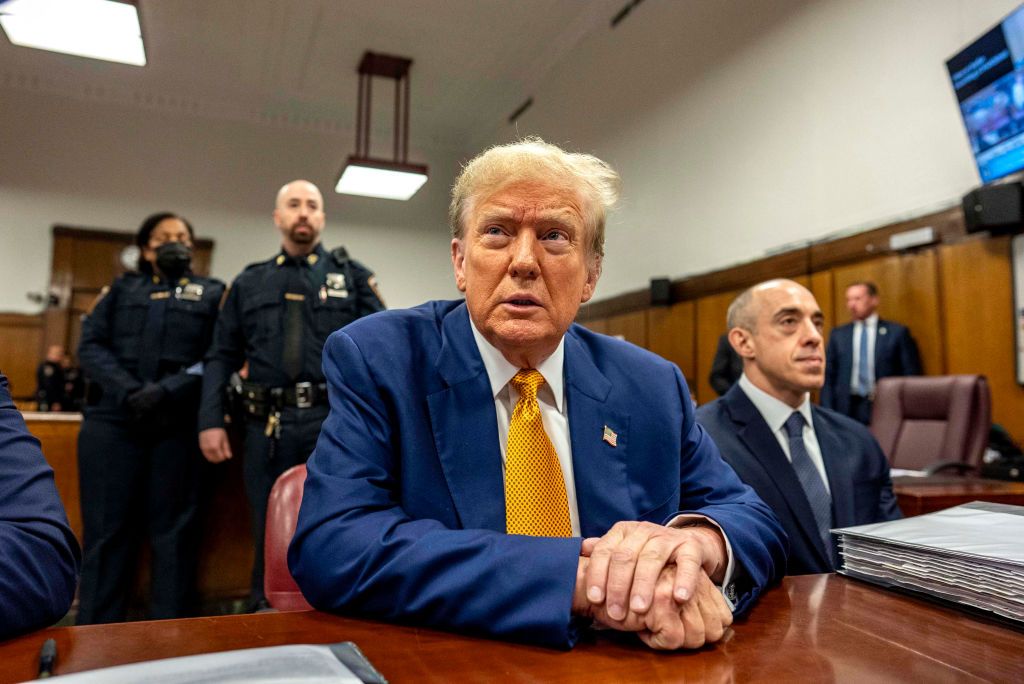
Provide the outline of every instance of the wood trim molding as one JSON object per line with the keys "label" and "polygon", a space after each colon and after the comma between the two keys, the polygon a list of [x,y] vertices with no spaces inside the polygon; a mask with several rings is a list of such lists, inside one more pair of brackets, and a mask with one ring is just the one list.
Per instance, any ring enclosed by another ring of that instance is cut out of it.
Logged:
{"label": "wood trim molding", "polygon": [[[132,231],[120,231],[107,229],[60,225],[54,225],[51,230],[54,237],[62,236],[77,239],[127,239],[134,242],[136,233]],[[215,243],[214,239],[197,237],[194,242],[194,246],[213,249]]]}
{"label": "wood trim molding", "polygon": [[[892,235],[906,231],[930,226],[934,229],[937,244],[949,244],[963,241],[967,236],[962,207],[956,206],[951,208],[844,237],[794,249],[734,266],[672,281],[671,297],[672,303],[692,300],[711,295],[747,287],[772,278],[789,278],[804,276],[836,266],[896,253],[889,245],[889,239]],[[625,293],[602,300],[589,303],[580,309],[576,320],[583,322],[641,310],[650,307],[649,288]]]}
{"label": "wood trim molding", "polygon": [[43,323],[42,314],[31,314],[11,312],[0,312],[0,327],[24,327],[28,328],[37,327],[42,327]]}

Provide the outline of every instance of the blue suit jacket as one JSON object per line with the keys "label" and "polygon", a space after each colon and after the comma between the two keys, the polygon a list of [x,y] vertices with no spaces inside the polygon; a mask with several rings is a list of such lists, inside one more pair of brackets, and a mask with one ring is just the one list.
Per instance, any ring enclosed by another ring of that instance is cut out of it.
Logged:
{"label": "blue suit jacket", "polygon": [[[788,574],[801,574],[833,572],[833,562],[820,537],[807,499],[792,466],[763,417],[738,384],[728,394],[697,409],[697,420],[718,444],[724,458],[773,510],[782,523],[790,542]],[[833,411],[812,406],[814,429],[821,449],[832,497],[834,527],[843,527],[895,519],[901,516],[892,488],[888,462],[876,441],[862,424]]]}
{"label": "blue suit jacket", "polygon": [[[853,370],[853,340],[854,322],[833,329],[830,335],[826,351],[826,377],[820,398],[820,405],[848,415],[850,410],[851,381]],[[922,368],[917,345],[906,326],[879,318],[874,352],[875,360],[875,381],[884,377],[922,375]]]}
{"label": "blue suit jacket", "polygon": [[78,544],[70,528],[53,480],[53,472],[43,457],[38,440],[29,433],[21,415],[12,402],[5,377],[0,373],[0,640],[54,623],[66,614],[74,597],[80,553]]}
{"label": "blue suit jacket", "polygon": [[[571,646],[577,637],[570,614],[581,540],[505,534],[504,486],[496,415],[488,377],[473,337],[465,304],[454,300],[381,313],[357,321],[329,337],[323,358],[332,407],[310,461],[301,512],[289,553],[290,569],[307,599],[317,608],[464,630],[561,647]],[[573,326],[565,335],[565,382],[576,488],[583,535],[600,536],[619,520],[665,521],[681,510],[698,512],[716,520],[728,534],[736,560],[742,567],[737,608],[744,611],[765,586],[782,575],[785,537],[767,506],[735,476],[696,421],[685,382],[675,366],[634,346]],[[601,439],[606,425],[618,434],[615,448]]]}

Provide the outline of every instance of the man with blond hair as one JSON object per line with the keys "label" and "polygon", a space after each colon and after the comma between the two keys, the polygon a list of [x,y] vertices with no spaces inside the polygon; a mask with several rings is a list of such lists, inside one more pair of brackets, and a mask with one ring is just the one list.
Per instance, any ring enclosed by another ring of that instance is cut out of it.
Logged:
{"label": "man with blond hair", "polygon": [[201,450],[208,462],[219,463],[233,457],[225,426],[225,388],[231,375],[247,363],[247,377],[241,388],[245,436],[244,479],[251,512],[251,525],[256,553],[252,575],[251,606],[255,610],[264,606],[263,552],[265,519],[269,492],[277,477],[290,467],[305,462],[313,448],[327,409],[327,395],[320,359],[325,340],[334,331],[356,319],[385,308],[376,290],[373,272],[349,257],[343,246],[328,252],[320,242],[326,220],[322,195],[315,184],[299,179],[283,186],[278,192],[272,217],[281,239],[281,250],[271,259],[248,266],[234,281],[222,305],[205,367],[199,422]]}
{"label": "man with blond hair", "polygon": [[454,629],[565,648],[575,644],[580,627],[591,619],[608,628],[634,632],[653,649],[693,648],[721,639],[735,609],[744,612],[784,567],[784,540],[774,516],[722,461],[713,443],[695,422],[686,382],[675,366],[643,350],[572,324],[580,305],[592,297],[602,266],[605,212],[617,200],[618,174],[594,156],[567,153],[536,138],[490,149],[470,162],[455,183],[450,211],[454,278],[466,301],[438,301],[357,321],[331,336],[323,354],[332,407],[309,465],[303,501],[289,556],[291,570],[306,598],[317,608]]}

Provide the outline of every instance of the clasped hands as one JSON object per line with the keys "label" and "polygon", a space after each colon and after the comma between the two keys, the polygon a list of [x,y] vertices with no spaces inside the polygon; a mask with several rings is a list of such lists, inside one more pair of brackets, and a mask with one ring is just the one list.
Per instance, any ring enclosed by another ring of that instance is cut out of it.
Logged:
{"label": "clasped hands", "polygon": [[653,649],[668,650],[694,648],[720,640],[732,622],[732,612],[715,584],[722,581],[727,563],[724,539],[717,529],[708,524],[674,528],[643,522],[618,522],[603,537],[585,539],[581,549],[573,601],[573,614],[589,617],[607,628],[635,632],[644,643]]}

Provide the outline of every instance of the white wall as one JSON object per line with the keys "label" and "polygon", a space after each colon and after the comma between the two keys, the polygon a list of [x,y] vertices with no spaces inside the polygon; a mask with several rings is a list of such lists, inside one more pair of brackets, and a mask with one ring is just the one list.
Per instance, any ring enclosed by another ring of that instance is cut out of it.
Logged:
{"label": "white wall", "polygon": [[812,240],[840,231],[870,227],[957,203],[962,194],[979,183],[943,62],[1018,5],[1017,0],[727,0],[684,2],[658,0],[642,4],[616,30],[596,32],[552,71],[534,96],[535,104],[516,124],[496,132],[499,140],[530,133],[607,159],[623,176],[624,202],[609,224],[605,268],[596,299],[647,286],[649,277],[700,273],[758,257],[787,244]]}
{"label": "white wall", "polygon": [[50,283],[51,227],[55,224],[134,231],[145,216],[160,209],[179,212],[191,220],[199,235],[216,240],[212,274],[229,282],[246,264],[272,256],[281,245],[270,215],[277,190],[286,181],[302,176],[316,182],[324,192],[328,220],[323,242],[329,247],[344,243],[354,257],[376,271],[388,306],[411,306],[430,298],[458,297],[450,272],[446,218],[447,195],[460,153],[442,149],[410,149],[410,159],[431,165],[431,179],[410,202],[398,202],[336,195],[331,187],[344,157],[353,151],[353,137],[171,114],[105,102],[81,100],[24,89],[0,89],[0,311],[36,312],[40,308],[25,297],[28,291],[44,292]]}

